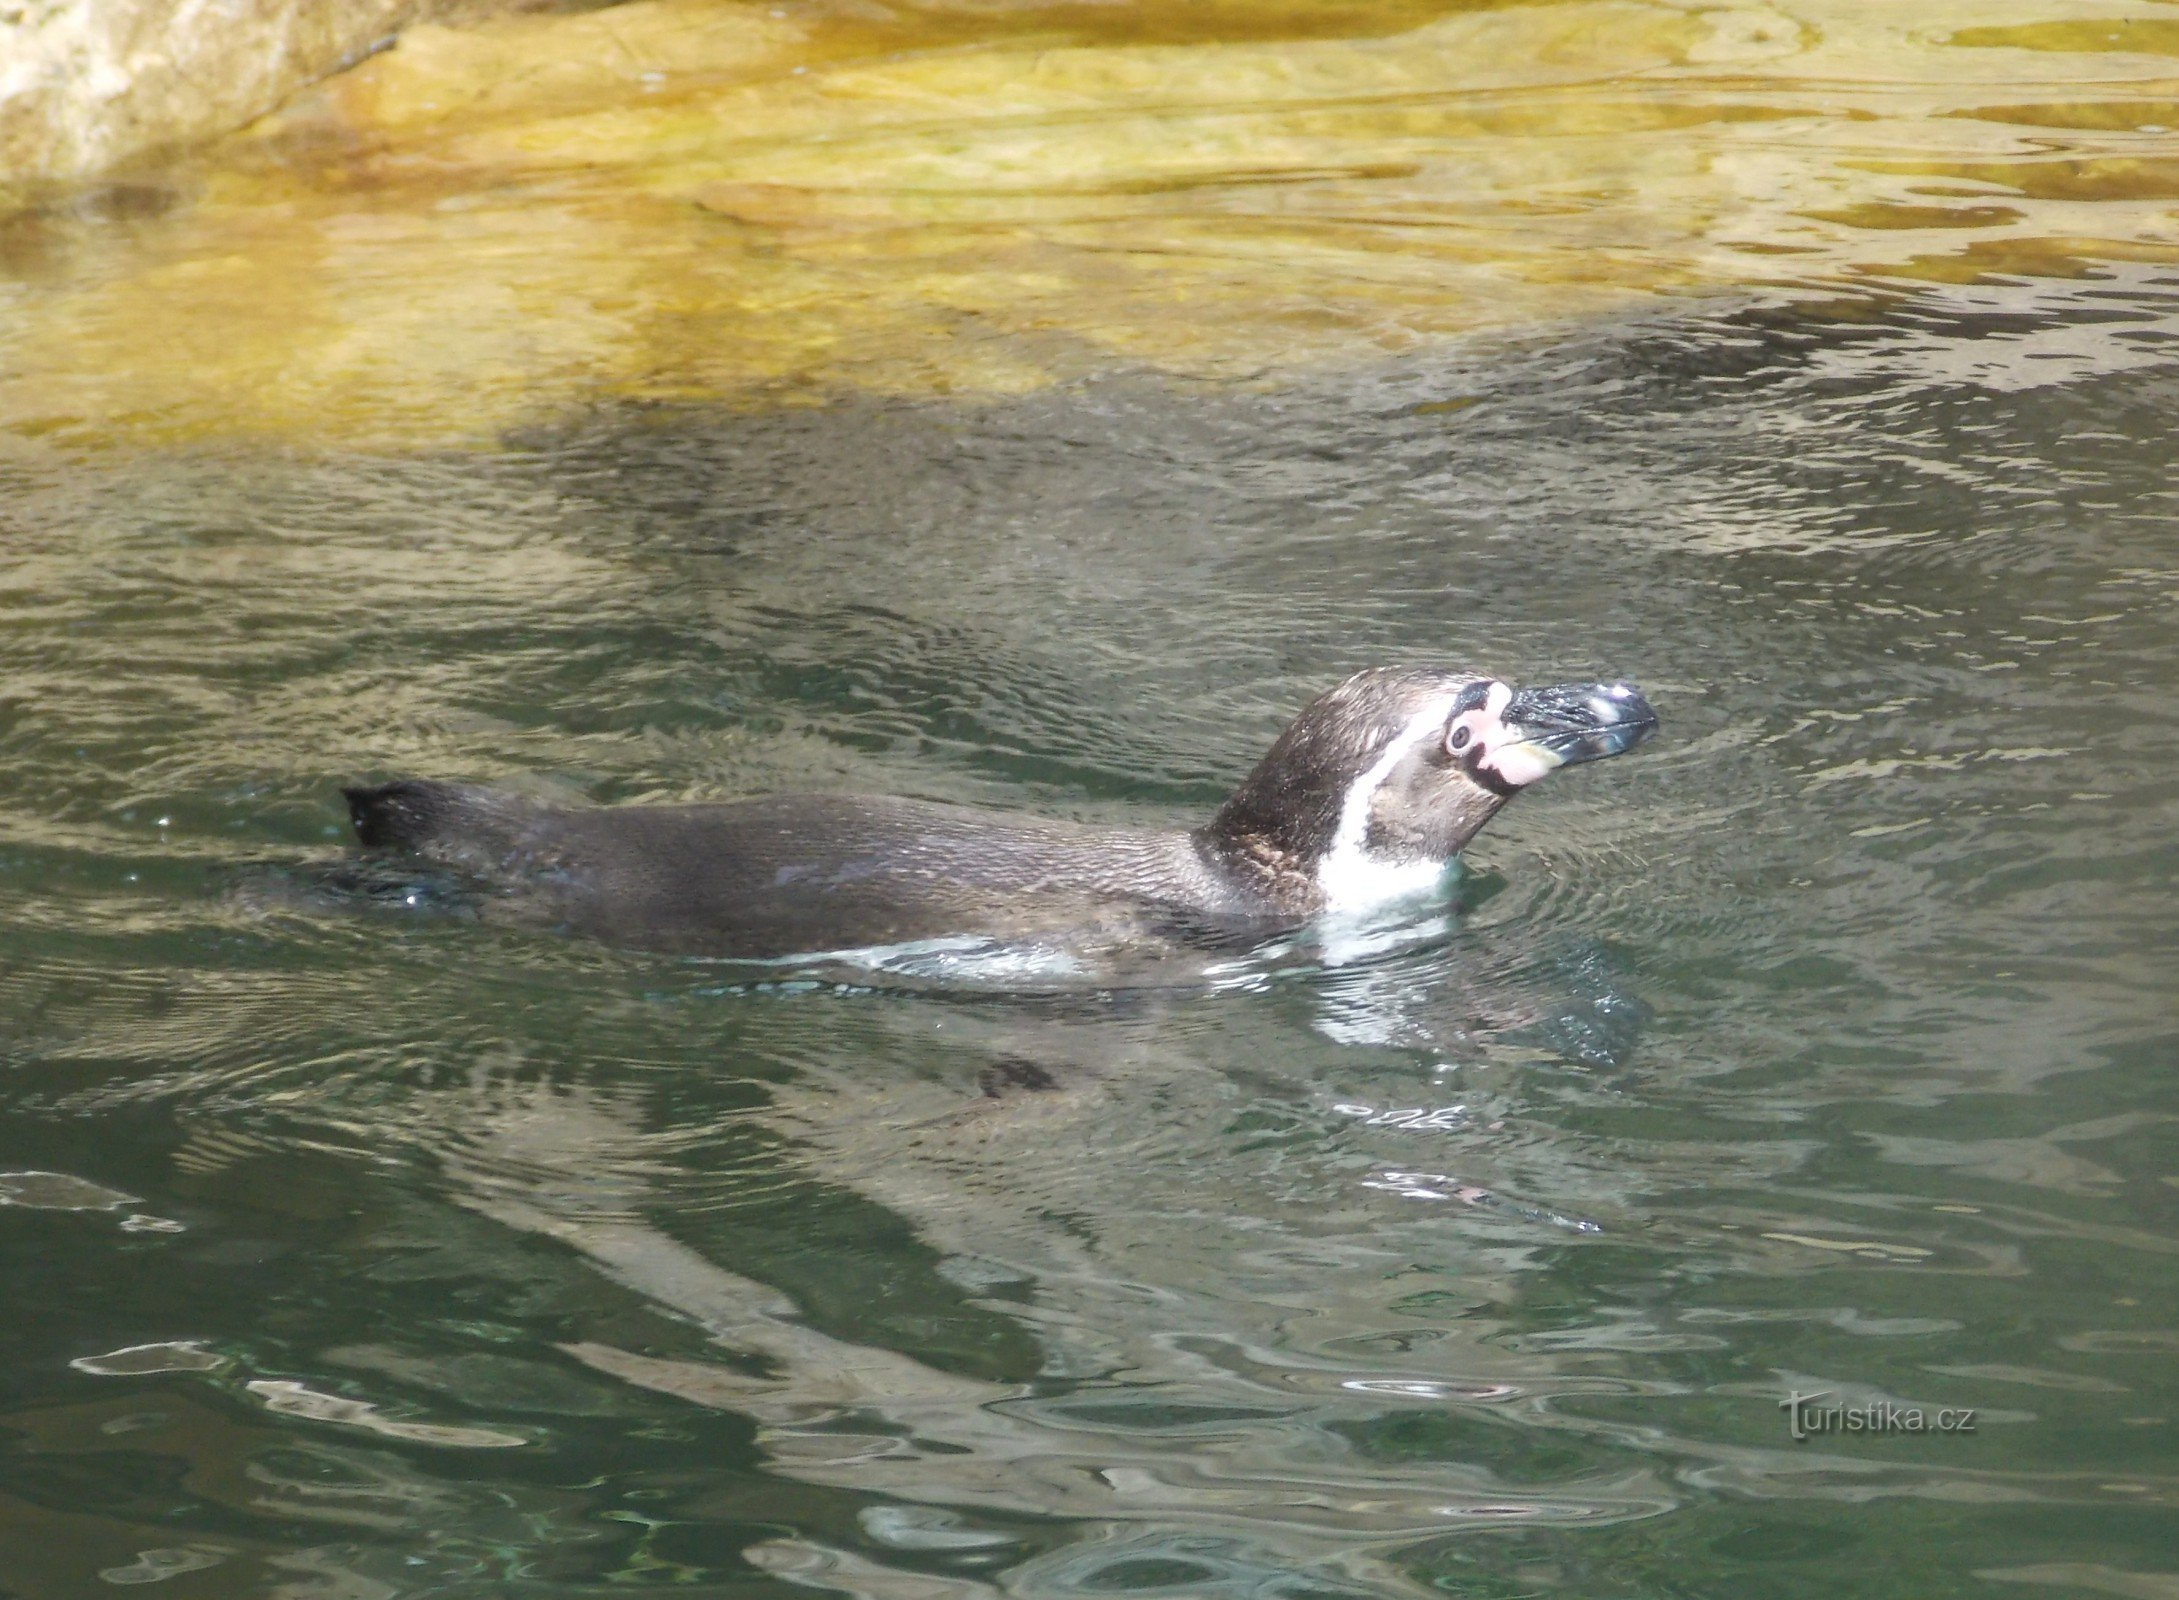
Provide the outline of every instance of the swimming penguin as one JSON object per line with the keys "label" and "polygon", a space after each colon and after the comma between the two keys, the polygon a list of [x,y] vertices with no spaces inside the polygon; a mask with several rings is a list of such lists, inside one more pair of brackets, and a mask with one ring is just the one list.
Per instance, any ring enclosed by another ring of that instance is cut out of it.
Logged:
{"label": "swimming penguin", "polygon": [[491,788],[417,780],[344,790],[362,844],[401,850],[475,878],[522,915],[614,942],[735,959],[851,951],[942,938],[1228,941],[1291,929],[1321,915],[1370,912],[1437,887],[1452,859],[1510,797],[1557,767],[1621,753],[1653,732],[1657,717],[1640,694],[1624,682],[1518,690],[1491,678],[1441,669],[1367,669],[1306,706],[1221,810],[1194,831],[1101,827],[919,801],[788,793],[714,804],[561,809]]}

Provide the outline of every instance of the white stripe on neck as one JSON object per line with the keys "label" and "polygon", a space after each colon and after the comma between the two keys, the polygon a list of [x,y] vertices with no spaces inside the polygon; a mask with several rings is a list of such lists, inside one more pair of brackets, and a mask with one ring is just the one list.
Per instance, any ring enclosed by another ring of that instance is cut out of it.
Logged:
{"label": "white stripe on neck", "polygon": [[1389,861],[1370,854],[1367,843],[1372,801],[1379,788],[1403,759],[1425,739],[1435,736],[1445,725],[1451,709],[1451,697],[1440,697],[1414,715],[1369,769],[1354,780],[1345,795],[1332,847],[1318,864],[1316,876],[1328,913],[1340,914],[1361,913],[1427,893],[1443,880],[1445,861]]}

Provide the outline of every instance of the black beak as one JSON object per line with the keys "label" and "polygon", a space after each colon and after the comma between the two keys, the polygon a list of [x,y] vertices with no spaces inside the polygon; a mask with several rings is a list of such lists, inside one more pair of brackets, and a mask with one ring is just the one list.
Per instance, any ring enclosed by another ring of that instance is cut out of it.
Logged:
{"label": "black beak", "polygon": [[1658,720],[1652,707],[1636,689],[1623,682],[1562,685],[1516,690],[1500,719],[1521,735],[1521,751],[1552,767],[1619,755],[1655,732]]}

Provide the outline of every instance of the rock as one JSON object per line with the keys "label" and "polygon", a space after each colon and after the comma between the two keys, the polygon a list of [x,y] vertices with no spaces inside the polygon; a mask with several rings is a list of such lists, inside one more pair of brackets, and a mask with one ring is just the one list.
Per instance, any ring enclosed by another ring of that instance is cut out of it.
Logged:
{"label": "rock", "polygon": [[371,54],[412,20],[492,7],[446,0],[0,0],[0,211],[55,188],[99,177],[136,160],[234,130],[279,105],[296,90]]}

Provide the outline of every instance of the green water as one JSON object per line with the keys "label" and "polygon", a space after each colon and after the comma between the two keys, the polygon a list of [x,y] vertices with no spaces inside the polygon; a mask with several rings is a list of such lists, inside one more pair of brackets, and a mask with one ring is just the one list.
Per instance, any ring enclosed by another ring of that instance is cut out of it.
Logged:
{"label": "green water", "polygon": [[[1121,372],[1008,401],[602,409],[458,454],[208,442],[0,456],[0,1172],[0,1226],[0,1593],[205,1596],[778,1595],[2166,1596],[2178,1585],[2173,943],[2179,509],[2170,468],[2179,278],[2145,267],[1872,301],[1851,318],[1724,304],[1208,391]],[[397,773],[508,779],[612,802],[835,786],[1102,819],[1191,819],[1216,803],[1301,701],[1359,664],[1469,662],[1518,680],[1628,676],[1662,713],[1657,741],[1524,796],[1474,846],[1457,924],[1423,943],[1213,989],[1056,995],[749,986],[717,968],[524,933],[342,884],[341,781]],[[1793,1392],[1976,1413],[1970,1433],[1789,1436]]]}

